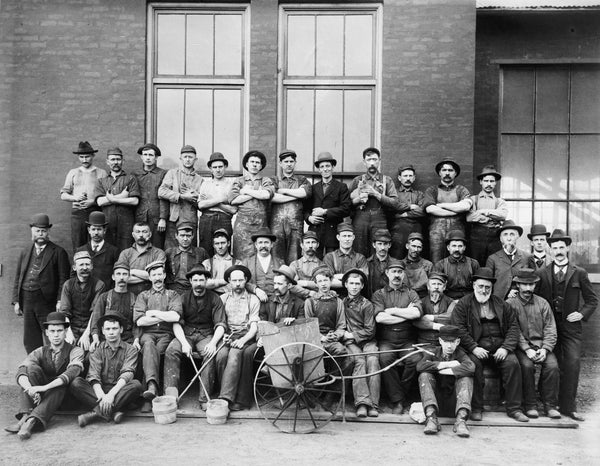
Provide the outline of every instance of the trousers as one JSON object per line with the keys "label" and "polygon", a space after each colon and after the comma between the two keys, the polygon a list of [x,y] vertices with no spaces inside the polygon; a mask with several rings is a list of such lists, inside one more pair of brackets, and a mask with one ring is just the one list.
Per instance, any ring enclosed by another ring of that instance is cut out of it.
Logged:
{"label": "trousers", "polygon": [[456,415],[460,409],[466,409],[469,413],[471,410],[471,403],[473,392],[473,377],[455,377],[451,375],[435,374],[427,372],[422,372],[418,377],[420,393],[424,410],[429,406],[434,406],[438,415],[451,417]]}
{"label": "trousers", "polygon": [[218,211],[204,210],[199,219],[199,227],[198,234],[199,246],[205,249],[209,257],[213,257],[215,253],[213,246],[213,232],[219,229],[225,229],[230,238],[233,232],[232,225],[232,216],[223,212]]}
{"label": "trousers", "polygon": [[558,339],[554,350],[560,370],[559,399],[559,407],[562,412],[567,413],[577,411],[576,400],[577,390],[579,379],[582,336],[582,325],[581,321],[575,322],[570,322],[563,320],[561,315],[555,315],[557,325]]}
{"label": "trousers", "polygon": [[482,360],[471,354],[468,355],[475,364],[476,368],[474,376],[474,385],[472,401],[472,408],[476,411],[482,411],[484,402],[483,397],[484,385],[485,381],[483,372],[484,364],[489,364],[497,367],[500,372],[505,395],[505,404],[506,410],[509,415],[521,409],[522,399],[522,381],[520,365],[514,353],[509,353],[504,361],[496,362],[491,356],[486,360]]}
{"label": "trousers", "polygon": [[382,209],[366,209],[362,210],[357,208],[354,212],[354,216],[352,222],[354,228],[355,238],[353,245],[354,250],[362,254],[366,257],[370,257],[373,252],[372,241],[373,243],[373,233],[379,229],[387,229],[387,221],[385,213]]}
{"label": "trousers", "polygon": [[410,219],[397,218],[393,220],[391,228],[392,241],[389,255],[398,259],[404,259],[407,255],[406,243],[409,235],[414,232],[421,233],[422,229],[421,223],[418,220]]}
{"label": "trousers", "polygon": [[[123,411],[125,407],[132,403],[142,395],[142,384],[137,380],[133,379],[125,384],[119,392],[115,396],[112,410],[110,414],[119,411]],[[82,377],[76,377],[73,381],[70,387],[70,393],[83,404],[86,409],[94,409],[98,404],[97,397],[90,383]],[[112,389],[114,385],[108,385],[102,384],[102,390],[106,393]]]}
{"label": "trousers", "polygon": [[31,291],[21,290],[21,305],[24,321],[23,343],[27,354],[31,353],[35,349],[44,345],[47,341],[43,327],[43,324],[46,320],[47,315],[55,310],[55,302],[47,301],[40,290]]}
{"label": "trousers", "polygon": [[430,243],[429,246],[430,249],[429,260],[435,264],[437,262],[447,256],[447,252],[445,240],[448,233],[453,230],[460,230],[464,235],[465,229],[464,223],[461,217],[456,216],[454,217],[432,217],[429,232]]}
{"label": "trousers", "polygon": [[[386,371],[382,375],[383,382],[389,401],[394,404],[400,402],[406,402],[408,394],[413,386],[415,386],[417,379],[416,365],[422,357],[420,353],[416,353],[405,359],[401,364]],[[414,342],[411,341],[399,342],[384,340],[379,342],[379,350],[382,351],[406,349],[411,349]],[[381,367],[386,367],[407,353],[403,351],[396,353],[381,353],[379,356]],[[402,369],[402,374],[399,373]]]}
{"label": "trousers", "polygon": [[471,224],[469,240],[470,256],[478,261],[481,267],[485,267],[486,262],[488,257],[501,249],[501,244],[499,240],[497,228],[490,228],[476,224]]}
{"label": "trousers", "polygon": [[164,354],[173,337],[170,333],[160,333],[143,333],[140,340],[143,370],[146,383],[152,381],[159,385],[160,363],[160,356]]}
{"label": "trousers", "polygon": [[[541,372],[539,382],[539,389],[542,401],[546,409],[556,409],[558,402],[559,379],[560,375],[558,364],[556,357],[551,351],[542,363],[538,363],[541,365]],[[525,409],[535,409],[537,404],[537,399],[535,383],[535,372],[536,364],[528,357],[524,351],[517,350],[516,353],[521,369],[523,385],[523,400]]]}
{"label": "trousers", "polygon": [[241,348],[223,347],[216,357],[216,363],[217,373],[221,382],[220,392],[219,397],[233,403],[238,403],[245,407],[250,407],[253,403],[252,389],[253,385],[254,365],[254,356],[257,346],[255,341],[249,341]]}
{"label": "trousers", "polygon": [[301,252],[300,245],[303,232],[304,223],[301,214],[299,218],[293,218],[283,209],[273,209],[271,221],[271,232],[278,238],[274,245],[274,255],[287,265],[301,257]]}
{"label": "trousers", "polygon": [[[346,345],[354,363],[352,376],[363,376],[368,373],[372,373],[380,370],[379,358],[379,354],[364,355],[363,352],[376,352],[378,349],[376,341],[372,341],[361,344],[351,343]],[[378,409],[379,405],[381,382],[381,376],[378,374],[368,377],[364,377],[352,380],[352,386],[355,406],[366,405],[373,408]]]}

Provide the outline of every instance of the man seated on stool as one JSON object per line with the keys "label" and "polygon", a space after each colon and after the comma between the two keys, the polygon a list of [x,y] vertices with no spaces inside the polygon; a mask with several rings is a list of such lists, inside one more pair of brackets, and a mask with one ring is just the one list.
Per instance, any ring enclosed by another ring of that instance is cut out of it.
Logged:
{"label": "man seated on stool", "polygon": [[427,353],[417,364],[419,385],[422,402],[427,420],[424,433],[428,435],[435,434],[442,429],[437,419],[438,415],[446,417],[457,416],[453,431],[460,437],[470,437],[469,430],[466,424],[471,408],[471,400],[473,392],[473,377],[475,370],[475,365],[464,350],[459,347],[460,341],[460,328],[450,325],[445,325],[439,329],[439,341],[440,347],[433,349],[433,354]]}

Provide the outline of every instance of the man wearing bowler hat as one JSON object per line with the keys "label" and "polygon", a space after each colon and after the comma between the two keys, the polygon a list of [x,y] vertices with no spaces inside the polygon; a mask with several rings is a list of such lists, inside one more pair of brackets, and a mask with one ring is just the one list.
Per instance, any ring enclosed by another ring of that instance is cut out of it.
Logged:
{"label": "man wearing bowler hat", "polygon": [[275,188],[272,180],[268,177],[259,174],[266,166],[266,156],[260,151],[253,150],[246,153],[242,160],[242,165],[245,171],[244,175],[236,179],[233,184],[228,199],[230,204],[238,207],[237,217],[232,238],[233,256],[239,260],[245,259],[251,256],[255,250],[250,237],[260,229],[268,226],[267,214],[268,206],[274,194]]}
{"label": "man wearing bowler hat", "polygon": [[44,340],[42,325],[49,313],[60,308],[60,303],[59,299],[62,286],[69,277],[70,271],[70,265],[68,256],[64,249],[49,240],[49,231],[52,225],[47,214],[40,213],[33,216],[30,226],[32,245],[22,249],[18,257],[12,295],[12,305],[17,316],[24,316],[24,328],[23,341],[26,352],[30,353],[35,349],[43,345]]}
{"label": "man wearing bowler hat", "polygon": [[72,248],[75,250],[86,243],[87,239],[86,222],[90,214],[98,208],[95,201],[94,192],[97,180],[107,176],[106,171],[95,166],[93,162],[97,150],[93,149],[90,143],[86,141],[81,141],[73,152],[78,156],[80,166],[70,170],[67,174],[64,184],[60,191],[61,200],[71,202],[71,230]]}
{"label": "man wearing bowler hat", "polygon": [[550,235],[550,232],[548,232],[545,225],[541,224],[534,224],[527,235],[527,237],[530,241],[531,245],[533,260],[534,261],[536,270],[538,270],[552,263],[552,259],[547,241],[547,239]]}
{"label": "man wearing bowler hat", "polygon": [[321,176],[321,180],[314,184],[311,198],[305,203],[304,218],[309,226],[309,230],[316,232],[319,243],[319,248],[317,254],[322,259],[324,254],[335,250],[339,246],[336,238],[337,226],[350,214],[352,203],[347,185],[342,182],[333,179],[333,169],[338,163],[329,152],[321,152],[314,163]]}
{"label": "man wearing bowler hat", "polygon": [[449,232],[446,238],[446,243],[449,256],[442,259],[433,265],[433,271],[443,273],[448,277],[446,287],[446,294],[453,299],[458,299],[471,292],[472,288],[471,280],[474,273],[476,273],[480,267],[479,262],[472,258],[465,256],[466,246],[466,239],[463,230],[454,230]]}
{"label": "man wearing bowler hat", "polygon": [[569,250],[572,240],[563,230],[555,229],[547,240],[553,254],[553,263],[544,267],[536,272],[540,278],[535,292],[549,302],[552,308],[557,326],[558,339],[555,351],[558,361],[560,370],[559,407],[561,413],[578,421],[584,421],[583,417],[577,412],[576,399],[580,368],[583,323],[587,321],[598,306],[598,297],[591,284],[587,271],[571,262],[569,255]]}
{"label": "man wearing bowler hat", "polygon": [[266,303],[261,303],[260,316],[261,320],[269,321],[274,323],[278,323],[282,322],[286,325],[290,325],[298,318],[304,318],[304,300],[291,293],[291,290],[297,283],[294,277],[294,273],[290,267],[282,264],[279,268],[274,270],[273,286],[274,291]]}
{"label": "man wearing bowler hat", "polygon": [[94,194],[95,201],[104,213],[108,222],[106,240],[117,247],[121,251],[127,248],[131,243],[131,234],[135,220],[135,210],[141,195],[138,182],[135,176],[126,173],[123,169],[123,154],[120,148],[116,147],[107,150],[107,164],[110,169],[110,173],[107,177],[99,179],[96,183]]}
{"label": "man wearing bowler hat", "polygon": [[422,256],[424,245],[424,238],[421,233],[415,232],[408,235],[406,246],[407,254],[405,258],[401,260],[405,268],[405,273],[407,281],[409,287],[416,291],[418,295],[422,298],[427,295],[427,288],[428,276],[433,268],[433,263]]}
{"label": "man wearing bowler hat", "polygon": [[468,189],[461,185],[455,184],[455,180],[460,174],[460,165],[451,158],[445,158],[436,164],[435,170],[440,178],[440,184],[436,186],[431,186],[426,189],[424,196],[424,210],[430,217],[429,235],[430,239],[430,253],[429,258],[434,264],[440,260],[446,255],[445,240],[448,233],[454,230],[465,232],[465,213],[470,210],[472,203]]}
{"label": "man wearing bowler hat", "polygon": [[232,183],[231,179],[226,177],[226,171],[229,163],[222,153],[218,152],[214,152],[209,158],[207,165],[212,174],[211,178],[204,180],[200,187],[197,207],[199,211],[200,220],[199,223],[199,245],[206,250],[209,256],[213,256],[215,253],[213,247],[213,234],[216,230],[223,229],[231,236],[233,232],[232,227],[232,216],[237,212],[237,208],[229,204],[228,197],[232,187]]}
{"label": "man wearing bowler hat", "polygon": [[471,210],[467,213],[466,220],[470,227],[469,239],[470,255],[479,262],[481,266],[485,265],[487,257],[501,249],[501,245],[498,236],[498,231],[508,214],[508,209],[506,201],[495,196],[494,191],[498,181],[501,179],[501,174],[497,172],[493,166],[489,165],[483,168],[481,172],[477,176],[482,189],[479,194],[471,196],[472,205]]}
{"label": "man wearing bowler hat", "polygon": [[42,326],[50,344],[36,349],[28,355],[18,368],[16,378],[18,385],[24,390],[20,392],[20,407],[16,417],[20,421],[5,428],[6,432],[15,433],[23,440],[30,438],[35,428],[45,429],[49,421],[60,406],[71,383],[82,371],[84,354],[82,349],[65,342],[66,334],[69,323],[64,314],[57,312],[51,312]]}
{"label": "man wearing bowler hat", "polygon": [[135,215],[135,221],[148,223],[152,233],[151,241],[154,246],[163,249],[164,245],[167,217],[169,217],[169,202],[163,199],[159,199],[158,191],[167,171],[157,166],[158,158],[162,155],[160,150],[155,144],[147,143],[138,149],[142,165],[132,172],[138,181],[140,192],[140,201],[136,208]]}

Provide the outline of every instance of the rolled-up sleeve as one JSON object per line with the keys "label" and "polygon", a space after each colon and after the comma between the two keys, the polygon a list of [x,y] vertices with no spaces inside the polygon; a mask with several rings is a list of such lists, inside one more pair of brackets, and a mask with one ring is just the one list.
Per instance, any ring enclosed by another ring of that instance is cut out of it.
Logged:
{"label": "rolled-up sleeve", "polygon": [[76,346],[71,349],[70,354],[70,358],[69,363],[66,369],[63,373],[58,376],[63,381],[64,385],[69,385],[83,370],[84,352],[82,348]]}
{"label": "rolled-up sleeve", "polygon": [[124,361],[119,375],[119,378],[124,380],[126,383],[131,381],[133,379],[137,366],[138,357],[138,353],[136,349],[131,345],[127,345]]}

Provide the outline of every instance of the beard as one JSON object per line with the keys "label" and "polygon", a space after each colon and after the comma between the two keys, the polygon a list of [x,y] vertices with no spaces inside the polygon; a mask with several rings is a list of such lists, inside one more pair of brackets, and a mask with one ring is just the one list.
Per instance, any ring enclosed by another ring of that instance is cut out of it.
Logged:
{"label": "beard", "polygon": [[483,304],[489,301],[489,299],[491,295],[491,291],[482,291],[474,290],[474,295],[478,303]]}

